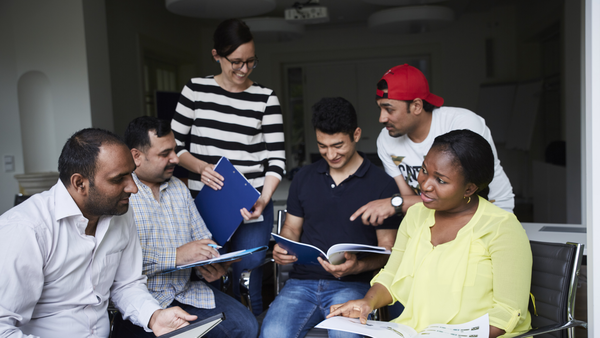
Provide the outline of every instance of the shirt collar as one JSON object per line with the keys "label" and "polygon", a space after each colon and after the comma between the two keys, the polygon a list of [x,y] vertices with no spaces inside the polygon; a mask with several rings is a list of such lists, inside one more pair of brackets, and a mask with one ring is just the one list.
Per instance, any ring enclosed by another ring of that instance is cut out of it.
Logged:
{"label": "shirt collar", "polygon": [[[363,159],[363,161],[359,167],[351,176],[363,177],[366,173],[368,171],[369,167],[371,164],[370,160],[366,157],[364,153],[357,151],[357,152]],[[316,170],[317,172],[322,174],[326,174],[329,172],[329,168],[328,164],[326,160],[322,158],[322,160],[318,162],[317,161],[317,166]]]}
{"label": "shirt collar", "polygon": [[54,190],[55,217],[57,222],[62,219],[73,216],[83,216],[81,211],[65,186],[61,180],[59,179],[57,183],[53,186],[52,190]]}
{"label": "shirt collar", "polygon": [[[151,188],[149,187],[141,181],[138,177],[135,172],[134,173],[133,171],[132,176],[139,190],[143,191],[144,194],[154,199],[154,197]],[[169,182],[170,181],[165,181],[160,185],[159,190],[161,192],[168,188]],[[138,190],[138,194],[140,193]]]}

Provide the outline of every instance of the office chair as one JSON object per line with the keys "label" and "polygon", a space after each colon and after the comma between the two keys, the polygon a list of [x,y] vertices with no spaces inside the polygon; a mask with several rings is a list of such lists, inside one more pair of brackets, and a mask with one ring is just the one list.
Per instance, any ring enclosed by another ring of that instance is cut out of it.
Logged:
{"label": "office chair", "polygon": [[578,326],[587,328],[587,323],[573,318],[576,292],[583,253],[584,244],[572,243],[562,244],[530,241],[533,257],[533,265],[531,287],[531,293],[535,301],[531,301],[529,309],[531,314],[533,329],[513,338],[521,338],[535,336],[562,338],[574,338],[574,328]]}

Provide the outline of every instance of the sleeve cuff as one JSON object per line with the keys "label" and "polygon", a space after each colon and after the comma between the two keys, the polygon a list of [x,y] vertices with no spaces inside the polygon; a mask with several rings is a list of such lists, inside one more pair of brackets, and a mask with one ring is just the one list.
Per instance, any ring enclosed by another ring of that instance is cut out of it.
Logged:
{"label": "sleeve cuff", "polygon": [[510,309],[506,308],[504,309],[500,309],[496,307],[490,311],[489,316],[490,325],[503,329],[507,333],[513,332],[515,328],[521,319],[521,317],[523,314],[522,312],[516,309]]}
{"label": "sleeve cuff", "polygon": [[147,301],[143,303],[142,307],[140,310],[139,315],[139,319],[138,317],[139,322],[143,324],[143,327],[146,332],[153,332],[148,326],[150,320],[152,316],[157,310],[161,310],[162,309],[156,300],[152,299]]}
{"label": "sleeve cuff", "polygon": [[394,294],[388,285],[391,285],[391,279],[393,279],[393,276],[392,276],[388,278],[387,274],[383,269],[371,280],[370,285],[372,286],[376,283],[377,283],[385,287],[392,298],[392,301],[389,305],[396,303],[398,301],[394,295]]}
{"label": "sleeve cuff", "polygon": [[279,174],[275,172],[270,172],[270,171],[265,173],[265,176],[273,176],[279,179],[280,182],[282,180],[282,176]]}
{"label": "sleeve cuff", "polygon": [[177,156],[179,157],[184,153],[190,152],[186,149],[181,149],[181,150],[177,152]]}

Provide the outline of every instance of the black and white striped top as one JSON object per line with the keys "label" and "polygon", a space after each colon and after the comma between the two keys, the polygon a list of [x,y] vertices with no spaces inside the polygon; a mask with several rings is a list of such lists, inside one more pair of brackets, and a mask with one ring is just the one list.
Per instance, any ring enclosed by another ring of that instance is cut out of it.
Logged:
{"label": "black and white striped top", "polygon": [[[218,85],[213,76],[202,78],[192,78],[183,89],[171,125],[176,139],[178,156],[187,151],[199,159],[215,165],[222,155],[227,157],[231,162],[249,181],[257,189],[261,190],[266,175],[273,175],[281,180],[285,165],[285,154],[282,116],[278,98],[272,90],[255,83],[243,92],[233,93],[226,91]],[[194,193],[201,189],[200,174],[190,173],[188,183],[190,190]],[[187,135],[191,135],[189,150],[184,147]]]}

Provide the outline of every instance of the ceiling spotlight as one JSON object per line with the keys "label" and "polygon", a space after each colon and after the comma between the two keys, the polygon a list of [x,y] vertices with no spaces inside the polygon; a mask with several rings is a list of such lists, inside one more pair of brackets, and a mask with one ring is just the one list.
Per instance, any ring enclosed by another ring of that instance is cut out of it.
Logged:
{"label": "ceiling spotlight", "polygon": [[288,8],[284,10],[285,19],[291,23],[311,24],[324,23],[329,22],[329,17],[327,7],[319,5],[319,0],[308,0],[307,2],[303,3],[296,2],[291,8]]}

